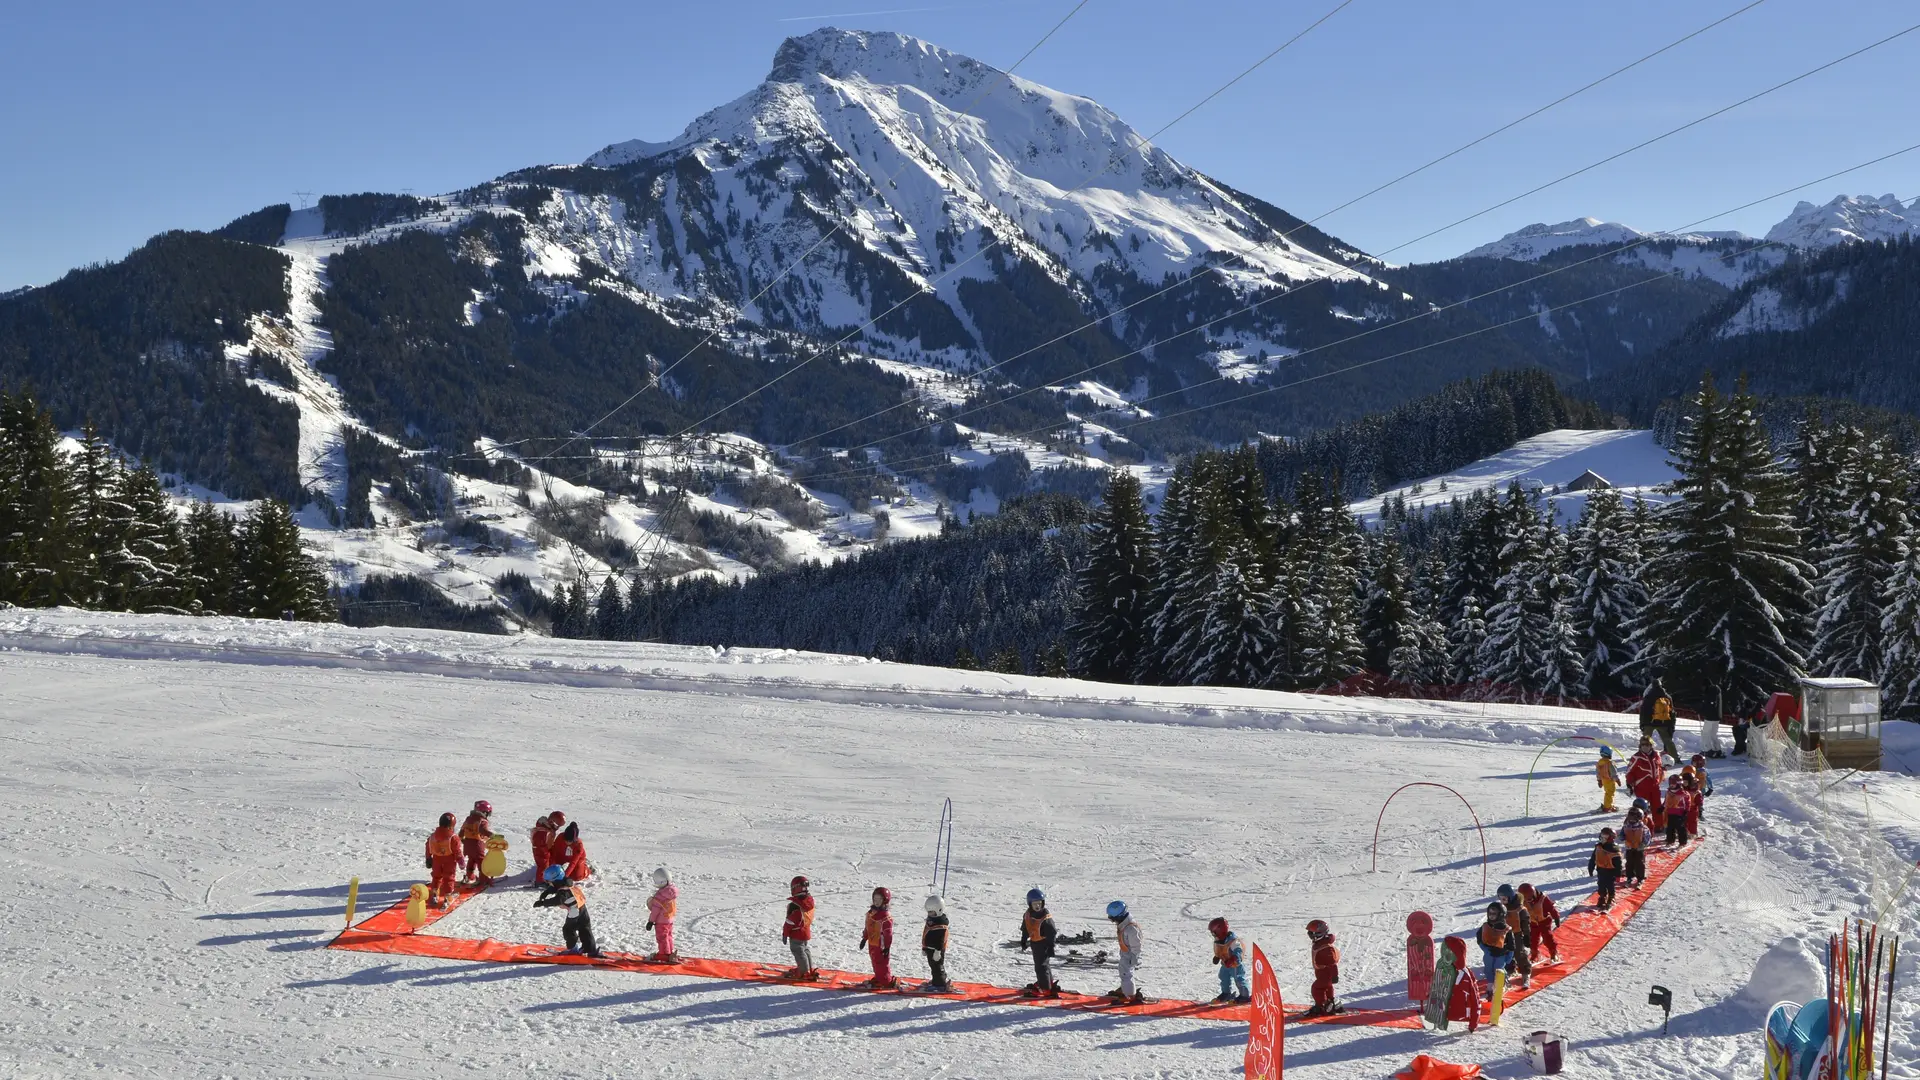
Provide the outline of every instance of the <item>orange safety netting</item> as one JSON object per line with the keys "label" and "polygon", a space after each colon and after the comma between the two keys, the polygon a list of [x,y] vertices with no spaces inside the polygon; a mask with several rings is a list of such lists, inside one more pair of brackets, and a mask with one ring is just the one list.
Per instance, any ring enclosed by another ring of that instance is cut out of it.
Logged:
{"label": "orange safety netting", "polygon": [[[1056,999],[1028,997],[1014,989],[986,984],[955,983],[953,994],[921,994],[911,982],[906,990],[874,991],[864,986],[869,975],[820,968],[817,980],[801,982],[785,977],[782,967],[747,961],[687,957],[677,963],[655,963],[638,954],[609,951],[602,960],[566,953],[552,946],[445,937],[413,931],[404,920],[405,900],[340,933],[328,946],[337,949],[479,962],[555,964],[835,990],[922,996],[997,1005],[1020,1005],[1148,1017],[1248,1022],[1251,1014],[1245,1005],[1168,1000],[1139,1004],[1115,1004],[1105,998],[1070,993]],[[1507,1008],[1575,973],[1587,964],[1693,850],[1692,846],[1677,852],[1649,852],[1647,884],[1640,890],[1620,893],[1612,912],[1593,911],[1594,896],[1567,917],[1556,934],[1561,947],[1561,962],[1536,969],[1531,987],[1509,989],[1506,999]],[[1287,1022],[1418,1029],[1424,1026],[1413,1008],[1350,1009],[1334,1016],[1306,1018],[1303,1009],[1288,1011]],[[484,890],[485,886],[461,886],[444,909],[429,909],[422,930]]]}

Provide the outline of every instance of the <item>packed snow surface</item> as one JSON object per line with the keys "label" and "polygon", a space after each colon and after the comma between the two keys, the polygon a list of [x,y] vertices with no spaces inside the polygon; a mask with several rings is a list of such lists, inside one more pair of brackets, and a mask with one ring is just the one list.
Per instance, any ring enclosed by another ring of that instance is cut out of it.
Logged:
{"label": "packed snow surface", "polygon": [[1404,497],[1409,509],[1440,506],[1480,489],[1501,493],[1514,481],[1529,489],[1540,489],[1562,523],[1577,519],[1585,506],[1586,492],[1559,491],[1590,470],[1600,476],[1627,497],[1663,501],[1668,497],[1659,488],[1677,477],[1665,450],[1654,442],[1652,430],[1592,430],[1560,429],[1526,439],[1507,450],[1445,474],[1405,484],[1353,505],[1353,511],[1366,521],[1377,521],[1387,500]]}
{"label": "packed snow surface", "polygon": [[[873,885],[894,888],[901,970],[921,973],[914,940],[941,798],[955,799],[957,827],[949,897],[956,975],[1017,985],[1031,976],[1010,940],[1027,887],[1044,886],[1064,931],[1104,931],[1104,903],[1124,897],[1147,929],[1143,983],[1155,995],[1211,996],[1205,920],[1221,914],[1271,954],[1289,1000],[1306,995],[1305,920],[1331,920],[1345,952],[1341,990],[1348,1002],[1395,1005],[1404,980],[1404,914],[1424,907],[1449,931],[1466,932],[1484,904],[1478,836],[1451,795],[1414,788],[1393,801],[1382,826],[1379,873],[1370,871],[1371,814],[1408,779],[1444,781],[1471,800],[1487,830],[1492,882],[1531,880],[1570,906],[1589,890],[1583,866],[1596,820],[1589,744],[1564,744],[1542,757],[1531,821],[1520,816],[1527,765],[1552,737],[1581,732],[1622,739],[1629,719],[1569,710],[1328,698],[1241,690],[1118,687],[789,653],[584,643],[223,620],[8,611],[0,620],[0,734],[9,742],[9,827],[0,854],[19,887],[0,900],[5,1073],[15,1076],[411,1076],[468,1074],[727,1077],[1215,1077],[1236,1072],[1245,1029],[1217,1023],[1068,1014],[588,970],[504,966],[331,951],[349,877],[360,877],[363,913],[396,901],[420,875],[420,845],[436,814],[490,798],[521,873],[531,819],[557,806],[579,823],[598,873],[588,899],[602,943],[642,948],[645,878],[657,864],[676,871],[683,953],[776,961],[784,883],[795,872],[814,879],[820,962],[858,970],[859,918]],[[1850,914],[1858,885],[1815,829],[1741,763],[1718,768],[1707,842],[1593,966],[1515,1010],[1507,1026],[1463,1037],[1363,1028],[1292,1028],[1289,1076],[1376,1080],[1425,1050],[1519,1078],[1519,1036],[1544,1027],[1572,1037],[1579,1077],[1634,1080],[1754,1075],[1760,1054],[1747,984],[1780,985],[1780,944]],[[433,928],[433,933],[554,940],[557,921],[520,888],[496,887]],[[1879,827],[1909,848],[1920,836],[1920,786],[1883,774],[1871,782]],[[1894,1075],[1911,1080],[1917,1010],[1899,1005]],[[1673,1036],[1663,1039],[1644,995],[1654,981],[1676,990]],[[1106,990],[1112,969],[1061,968],[1073,989]]]}

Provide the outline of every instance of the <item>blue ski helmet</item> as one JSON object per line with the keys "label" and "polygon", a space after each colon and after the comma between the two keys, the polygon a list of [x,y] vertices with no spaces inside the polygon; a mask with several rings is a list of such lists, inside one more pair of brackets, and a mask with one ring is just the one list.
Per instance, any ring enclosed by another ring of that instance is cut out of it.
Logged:
{"label": "blue ski helmet", "polygon": [[1600,749],[1600,755],[1602,758],[1609,759],[1613,758],[1613,751],[1611,747],[1603,745]]}
{"label": "blue ski helmet", "polygon": [[564,868],[557,865],[546,867],[543,877],[543,880],[549,883],[557,883],[565,879],[565,872]]}
{"label": "blue ski helmet", "polygon": [[1634,809],[1647,810],[1649,807],[1648,801],[1642,797],[1636,797],[1632,805]]}
{"label": "blue ski helmet", "polygon": [[1504,884],[1496,890],[1497,896],[1504,900],[1509,900],[1513,898],[1515,894],[1514,888],[1509,884]]}
{"label": "blue ski helmet", "polygon": [[1036,902],[1045,903],[1045,895],[1043,891],[1037,887],[1029,890],[1026,895],[1026,899],[1029,904]]}
{"label": "blue ski helmet", "polygon": [[1128,916],[1128,910],[1124,901],[1114,900],[1107,905],[1106,912],[1108,918],[1117,921],[1125,920]]}

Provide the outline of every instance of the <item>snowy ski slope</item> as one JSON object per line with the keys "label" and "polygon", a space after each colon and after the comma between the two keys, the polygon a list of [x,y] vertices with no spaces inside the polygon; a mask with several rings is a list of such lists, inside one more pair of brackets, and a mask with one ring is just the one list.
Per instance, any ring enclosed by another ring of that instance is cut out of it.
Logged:
{"label": "snowy ski slope", "polygon": [[[1237,1072],[1244,1029],[1219,1023],[1076,1014],[601,971],[505,966],[330,951],[350,875],[362,878],[362,912],[395,901],[420,874],[420,843],[435,814],[489,798],[524,870],[526,827],[556,806],[580,822],[600,877],[588,900],[608,948],[643,947],[644,876],[663,862],[682,886],[680,944],[684,954],[775,961],[785,879],[799,871],[816,881],[820,962],[860,970],[859,913],[873,884],[893,887],[902,938],[913,935],[941,798],[959,810],[950,896],[956,977],[1015,986],[1032,978],[1010,940],[1026,887],[1043,885],[1065,930],[1102,929],[1105,902],[1125,897],[1146,926],[1145,988],[1164,997],[1211,996],[1205,919],[1223,914],[1274,958],[1289,1001],[1306,997],[1305,920],[1328,918],[1345,952],[1341,992],[1349,1003],[1395,1005],[1404,982],[1404,914],[1422,906],[1448,931],[1466,931],[1483,905],[1479,841],[1458,802],[1428,788],[1403,793],[1385,816],[1378,874],[1369,870],[1372,818],[1390,791],[1413,779],[1449,783],[1471,800],[1486,828],[1492,882],[1532,880],[1570,906],[1589,891],[1583,868],[1596,817],[1590,750],[1572,743],[1544,754],[1530,821],[1520,815],[1528,763],[1552,737],[1580,732],[1624,740],[1628,718],[1525,707],[1366,701],[1249,691],[1124,687],[875,663],[857,658],[85,613],[0,611],[0,735],[7,744],[9,827],[0,837],[0,863],[23,885],[0,897],[0,1073],[11,1076],[429,1076],[479,1074],[718,1077],[1217,1077]],[[1424,1050],[1518,1078],[1520,1036],[1544,1026],[1572,1037],[1573,1076],[1628,1080],[1754,1076],[1759,1012],[1809,972],[1795,937],[1835,926],[1864,890],[1815,827],[1742,764],[1718,769],[1706,844],[1593,965],[1474,1036],[1315,1027],[1289,1030],[1289,1077],[1376,1080]],[[448,917],[439,932],[537,942],[557,937],[555,919],[512,888],[486,893]],[[1898,844],[1920,847],[1920,782],[1886,773],[1869,780],[1872,820]],[[1893,1076],[1914,1080],[1916,1007],[1901,1005]],[[1656,981],[1676,990],[1673,1036],[1662,1039],[1645,988]],[[1107,990],[1113,971],[1063,968],[1075,990]],[[896,965],[920,975],[918,953],[900,947]]]}
{"label": "snowy ski slope", "polygon": [[1523,440],[1508,449],[1443,475],[1411,482],[1354,504],[1352,510],[1365,522],[1377,521],[1387,500],[1404,496],[1409,510],[1442,505],[1478,490],[1490,490],[1498,495],[1516,480],[1528,489],[1546,489],[1547,500],[1563,523],[1578,519],[1585,505],[1585,492],[1557,492],[1590,469],[1611,482],[1624,496],[1662,502],[1668,498],[1657,489],[1678,475],[1668,463],[1666,450],[1655,443],[1652,431],[1559,429]]}

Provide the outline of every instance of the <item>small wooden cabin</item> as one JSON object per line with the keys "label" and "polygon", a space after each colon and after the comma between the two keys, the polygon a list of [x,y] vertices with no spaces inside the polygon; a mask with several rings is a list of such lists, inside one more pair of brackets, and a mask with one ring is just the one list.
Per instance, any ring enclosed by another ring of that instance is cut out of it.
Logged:
{"label": "small wooden cabin", "polygon": [[1820,750],[1832,768],[1878,770],[1881,766],[1880,687],[1873,682],[1850,678],[1803,678],[1800,685],[1801,710],[1800,745],[1803,750]]}

